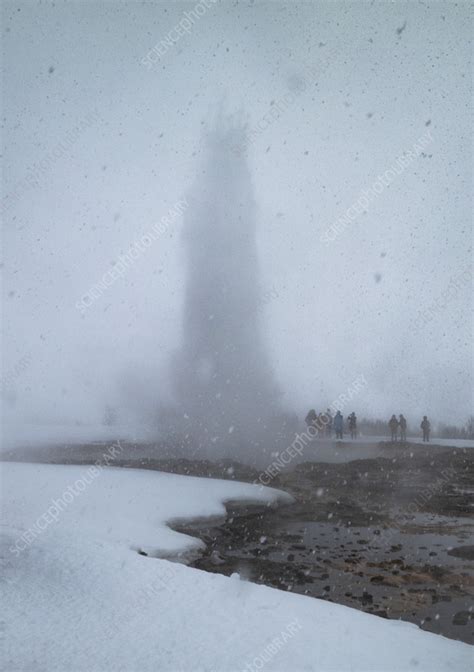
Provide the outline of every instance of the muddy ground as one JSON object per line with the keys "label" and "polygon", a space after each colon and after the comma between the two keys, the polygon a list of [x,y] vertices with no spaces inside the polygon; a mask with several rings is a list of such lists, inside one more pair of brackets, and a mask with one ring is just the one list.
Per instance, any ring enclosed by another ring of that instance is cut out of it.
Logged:
{"label": "muddy ground", "polygon": [[[252,581],[346,605],[387,618],[401,618],[417,624],[424,629],[474,644],[474,450],[431,446],[384,444],[375,458],[351,460],[349,447],[346,462],[330,463],[310,461],[291,464],[272,479],[270,484],[294,495],[295,504],[275,509],[248,507],[229,508],[229,516],[223,524],[181,526],[179,530],[199,537],[207,543],[207,551],[191,564],[203,570],[228,574],[236,572]],[[229,460],[211,461],[153,457],[155,450],[129,445],[113,465],[153,469],[176,473],[250,481],[258,479],[262,471]],[[65,451],[60,447],[34,454],[34,461],[86,464],[101,458],[105,444],[90,444]],[[19,459],[17,452],[2,459]],[[33,459],[30,453],[22,459]]]}

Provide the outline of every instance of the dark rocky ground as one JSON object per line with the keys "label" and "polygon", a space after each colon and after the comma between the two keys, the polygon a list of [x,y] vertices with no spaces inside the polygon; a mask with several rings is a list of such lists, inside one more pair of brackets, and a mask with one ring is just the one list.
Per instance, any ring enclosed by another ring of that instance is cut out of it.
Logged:
{"label": "dark rocky ground", "polygon": [[[474,644],[474,450],[431,446],[381,444],[372,459],[352,459],[349,444],[346,461],[334,463],[309,461],[291,464],[271,481],[270,485],[290,492],[295,498],[295,504],[281,508],[229,507],[229,516],[224,523],[207,526],[190,524],[178,528],[205,540],[208,550],[192,564],[208,571],[230,574],[236,571],[249,580],[343,604],[385,617],[412,621],[427,630]],[[138,446],[129,444],[113,466],[154,469],[176,473],[250,481],[259,478],[259,470],[228,460],[207,461],[168,457],[156,459],[156,446]],[[59,463],[88,464],[100,458],[107,446],[103,444],[91,444],[66,450],[62,447],[22,455],[23,459]],[[19,459],[19,453],[15,451],[2,459]]]}

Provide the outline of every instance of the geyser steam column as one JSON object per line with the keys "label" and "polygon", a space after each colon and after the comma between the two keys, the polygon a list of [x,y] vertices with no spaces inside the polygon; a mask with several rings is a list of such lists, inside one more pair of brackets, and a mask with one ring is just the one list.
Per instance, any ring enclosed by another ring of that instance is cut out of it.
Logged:
{"label": "geyser steam column", "polygon": [[186,261],[186,286],[183,325],[183,345],[175,361],[175,397],[179,407],[181,433],[186,432],[194,444],[211,447],[217,443],[227,446],[255,449],[255,444],[261,445],[273,422],[279,414],[278,403],[279,396],[261,334],[259,306],[259,270],[256,239],[256,207],[251,178],[245,156],[234,149],[245,145],[245,126],[219,122],[218,128],[206,135],[204,164],[188,199],[189,204],[184,221],[184,242]]}

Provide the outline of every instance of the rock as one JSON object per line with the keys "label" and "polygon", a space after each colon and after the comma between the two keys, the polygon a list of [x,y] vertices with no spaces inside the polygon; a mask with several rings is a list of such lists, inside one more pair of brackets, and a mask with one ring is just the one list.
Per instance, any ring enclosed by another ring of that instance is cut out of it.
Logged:
{"label": "rock", "polygon": [[470,560],[474,560],[474,545],[468,545],[464,546],[456,547],[448,551],[448,555],[465,559]]}
{"label": "rock", "polygon": [[211,554],[210,559],[211,563],[215,565],[220,565],[225,563],[225,559],[222,557],[218,551],[213,551]]}
{"label": "rock", "polygon": [[466,611],[460,611],[455,614],[452,621],[453,625],[467,625],[468,622],[471,616],[470,612]]}
{"label": "rock", "polygon": [[360,599],[361,603],[364,604],[372,604],[373,602],[373,596],[365,591],[364,591],[362,596]]}
{"label": "rock", "polygon": [[384,618],[388,618],[388,614],[387,611],[382,609],[383,610],[374,610],[373,613],[375,615]]}

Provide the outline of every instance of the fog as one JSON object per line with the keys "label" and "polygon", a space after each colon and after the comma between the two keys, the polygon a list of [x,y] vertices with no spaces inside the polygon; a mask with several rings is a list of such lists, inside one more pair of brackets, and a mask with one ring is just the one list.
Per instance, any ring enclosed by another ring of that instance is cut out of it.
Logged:
{"label": "fog", "polygon": [[471,190],[469,5],[462,3],[209,2],[201,16],[193,15],[195,3],[109,2],[3,2],[4,135],[2,393],[4,420],[7,424],[100,425],[107,407],[113,408],[119,423],[162,429],[177,425],[201,442],[257,435],[275,415],[304,418],[310,406],[322,411],[362,374],[367,382],[345,410],[381,419],[402,411],[413,423],[426,413],[434,420],[461,424],[472,410]]}

